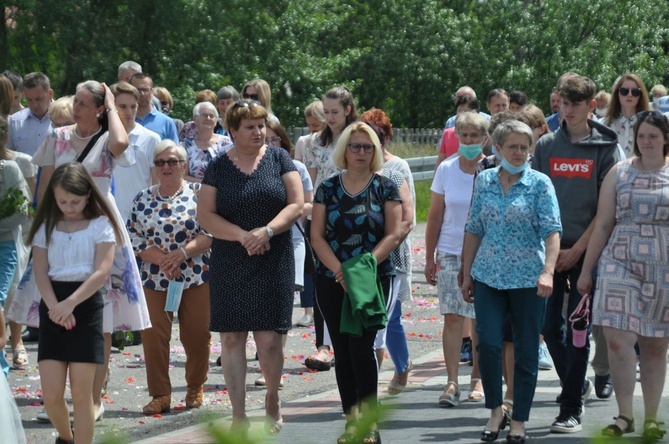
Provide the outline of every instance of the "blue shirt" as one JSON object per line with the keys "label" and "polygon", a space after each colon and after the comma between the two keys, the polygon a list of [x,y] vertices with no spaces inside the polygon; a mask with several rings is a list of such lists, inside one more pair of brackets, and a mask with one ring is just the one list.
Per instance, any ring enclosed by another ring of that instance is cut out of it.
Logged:
{"label": "blue shirt", "polygon": [[482,171],[476,178],[470,215],[465,230],[483,239],[472,266],[471,274],[474,279],[496,289],[530,288],[536,287],[538,278],[545,264],[545,239],[554,232],[562,232],[559,208],[554,188],[550,179],[542,173],[528,168],[523,172],[519,180],[504,195],[499,178],[499,167]]}
{"label": "blue shirt", "polygon": [[151,111],[142,119],[138,116],[136,116],[135,121],[150,130],[158,134],[162,140],[166,139],[170,139],[178,144],[179,142],[178,133],[173,120],[162,112],[157,111],[155,107],[152,107]]}
{"label": "blue shirt", "polygon": [[560,119],[559,121],[560,116],[559,112],[551,115],[546,118],[546,122],[549,129],[553,132],[557,131],[557,130],[560,126]]}
{"label": "blue shirt", "polygon": [[9,136],[7,143],[7,148],[33,156],[43,142],[50,131],[51,123],[48,111],[42,119],[38,119],[28,108],[24,109],[13,114],[8,118]]}

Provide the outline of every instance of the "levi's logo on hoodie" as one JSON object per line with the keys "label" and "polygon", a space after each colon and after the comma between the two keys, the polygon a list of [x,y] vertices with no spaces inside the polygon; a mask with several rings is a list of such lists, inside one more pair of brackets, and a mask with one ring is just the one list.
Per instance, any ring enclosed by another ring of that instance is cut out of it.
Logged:
{"label": "levi's logo on hoodie", "polygon": [[594,167],[594,160],[590,159],[555,158],[551,157],[549,160],[551,177],[564,176],[568,178],[578,177],[582,177],[589,180]]}

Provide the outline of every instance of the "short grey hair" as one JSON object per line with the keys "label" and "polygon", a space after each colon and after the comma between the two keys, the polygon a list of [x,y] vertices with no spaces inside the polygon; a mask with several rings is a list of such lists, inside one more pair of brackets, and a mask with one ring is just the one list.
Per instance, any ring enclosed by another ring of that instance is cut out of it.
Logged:
{"label": "short grey hair", "polygon": [[507,137],[511,134],[520,134],[528,136],[529,140],[529,145],[532,146],[534,142],[534,138],[532,130],[527,124],[517,120],[507,120],[499,125],[494,131],[493,136],[494,142],[500,146],[503,146]]}
{"label": "short grey hair", "polygon": [[188,161],[188,157],[186,149],[181,145],[177,143],[170,139],[164,139],[156,145],[154,149],[154,153],[153,160],[155,161],[158,155],[165,151],[169,149],[173,149],[176,151],[178,159],[184,161]]}
{"label": "short grey hair", "polygon": [[217,108],[210,102],[206,101],[198,103],[194,106],[193,111],[193,116],[195,117],[200,115],[200,113],[203,109],[208,110],[215,114],[218,119],[219,115]]}
{"label": "short grey hair", "polygon": [[228,85],[221,88],[217,93],[217,102],[221,100],[232,99],[236,100],[234,101],[240,100],[240,95],[236,89],[232,86]]}
{"label": "short grey hair", "polygon": [[118,70],[117,76],[121,76],[124,72],[130,70],[138,72],[143,72],[142,70],[142,66],[136,62],[132,61],[126,61],[119,65]]}

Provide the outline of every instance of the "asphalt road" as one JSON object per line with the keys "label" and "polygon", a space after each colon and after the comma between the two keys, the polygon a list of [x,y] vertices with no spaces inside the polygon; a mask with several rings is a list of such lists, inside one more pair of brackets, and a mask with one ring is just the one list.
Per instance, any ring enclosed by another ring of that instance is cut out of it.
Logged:
{"label": "asphalt road", "polygon": [[[170,373],[173,387],[172,400],[172,412],[158,417],[145,417],[140,410],[150,399],[147,391],[142,346],[131,346],[121,350],[113,349],[110,363],[111,375],[106,400],[104,417],[96,426],[96,442],[131,442],[190,426],[194,424],[230,415],[231,410],[221,369],[214,364],[220,352],[220,342],[217,336],[212,336],[209,377],[205,387],[205,403],[200,409],[185,410],[184,401],[186,390],[184,375],[185,354],[178,337],[178,321],[173,328]],[[441,349],[442,316],[440,316],[434,288],[425,284],[423,275],[424,257],[424,225],[418,225],[411,235],[412,241],[414,278],[413,283],[414,300],[404,303],[404,322],[411,356],[419,357]],[[282,400],[289,401],[319,394],[336,388],[334,371],[322,372],[310,372],[303,364],[305,358],[315,352],[313,344],[315,337],[313,328],[295,328],[288,333],[283,379],[285,387],[280,393]],[[35,418],[41,407],[39,401],[41,396],[39,375],[36,365],[37,344],[26,344],[31,362],[23,369],[10,371],[9,381],[22,417],[29,443],[52,443],[56,433],[51,425],[37,422]],[[247,348],[247,408],[252,409],[262,407],[264,398],[264,389],[253,384],[259,376],[258,363],[255,359],[255,344],[250,336]],[[294,322],[301,317],[302,311],[296,298]],[[388,359],[383,362],[382,371],[392,370],[392,362]]]}

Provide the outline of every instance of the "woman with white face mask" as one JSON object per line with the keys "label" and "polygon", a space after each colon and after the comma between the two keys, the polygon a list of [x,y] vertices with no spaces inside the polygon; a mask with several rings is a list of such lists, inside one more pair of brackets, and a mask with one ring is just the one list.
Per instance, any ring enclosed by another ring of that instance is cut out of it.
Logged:
{"label": "woman with white face mask", "polygon": [[[451,407],[459,405],[460,395],[458,376],[463,325],[465,318],[474,319],[474,304],[464,302],[459,292],[457,278],[464,235],[464,228],[471,200],[476,165],[484,156],[482,150],[488,139],[488,120],[477,112],[464,112],[457,116],[455,131],[459,141],[458,155],[443,161],[437,168],[431,189],[432,193],[426,231],[426,255],[425,276],[429,284],[437,285],[441,312],[444,316],[443,347],[448,376],[448,383],[438,401],[440,406]],[[476,355],[474,353],[471,386],[470,401],[481,401],[483,396]],[[472,349],[476,347],[476,340],[474,336]]]}

